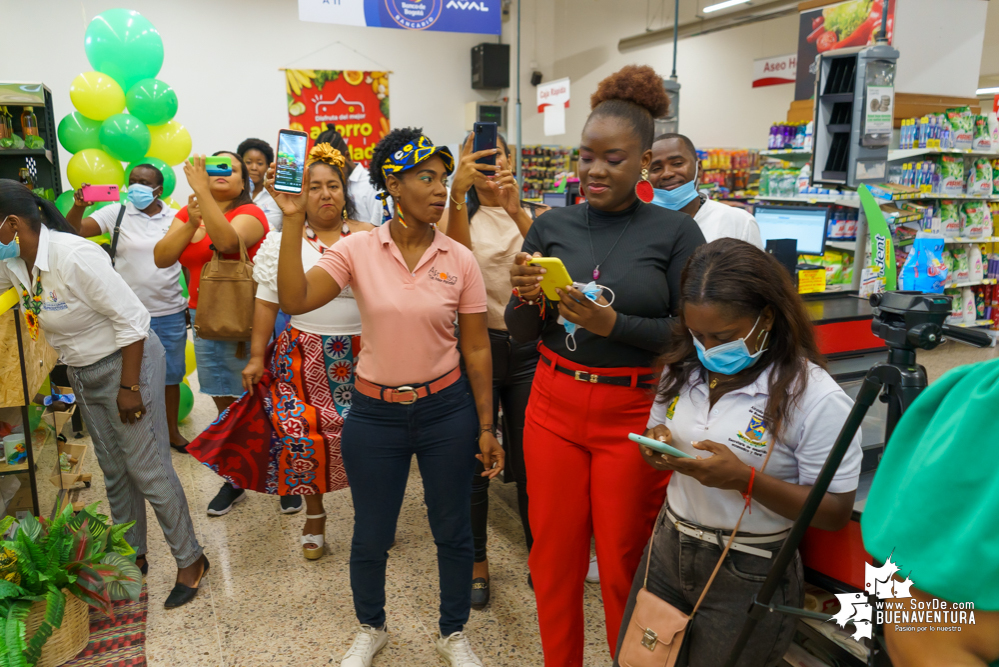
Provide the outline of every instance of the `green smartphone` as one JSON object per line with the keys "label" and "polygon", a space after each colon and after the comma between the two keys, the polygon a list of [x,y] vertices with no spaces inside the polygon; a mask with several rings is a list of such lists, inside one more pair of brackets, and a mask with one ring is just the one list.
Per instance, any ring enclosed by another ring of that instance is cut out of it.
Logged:
{"label": "green smartphone", "polygon": [[659,452],[667,454],[676,457],[683,458],[694,459],[695,457],[672,446],[665,443],[637,434],[629,433],[629,439],[641,445],[646,446]]}
{"label": "green smartphone", "polygon": [[531,258],[527,263],[546,269],[546,273],[542,276],[541,286],[547,298],[554,301],[559,301],[560,297],[555,289],[564,289],[573,283],[561,259],[554,257],[542,257],[540,258]]}
{"label": "green smartphone", "polygon": [[[228,176],[232,174],[232,158],[227,155],[222,155],[218,156],[210,156],[205,158],[205,164],[207,173],[211,176]],[[193,157],[188,160],[192,165],[195,162]]]}

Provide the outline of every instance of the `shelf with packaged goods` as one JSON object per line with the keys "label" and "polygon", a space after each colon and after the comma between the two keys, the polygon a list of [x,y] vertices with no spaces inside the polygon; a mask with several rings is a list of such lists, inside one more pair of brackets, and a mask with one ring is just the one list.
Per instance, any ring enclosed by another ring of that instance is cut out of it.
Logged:
{"label": "shelf with packaged goods", "polygon": [[[945,244],[974,244],[999,243],[999,237],[994,236],[990,237],[946,237],[943,239]],[[911,245],[915,239],[905,239],[897,242],[896,245],[901,246]]]}
{"label": "shelf with packaged goods", "polygon": [[838,250],[854,252],[856,249],[857,240],[827,240],[825,244],[826,248],[833,248]]}
{"label": "shelf with packaged goods", "polygon": [[985,320],[978,320],[972,323],[973,322],[950,323],[949,326],[953,326],[963,328],[970,328],[985,327],[993,325],[993,320],[989,319]]}
{"label": "shelf with packaged goods", "polygon": [[775,196],[757,196],[756,199],[768,202],[779,202],[809,204],[819,204],[834,205],[853,208],[860,208],[859,198],[845,197],[842,195],[806,195],[808,194],[787,197]]}
{"label": "shelf with packaged goods", "polygon": [[28,148],[18,149],[10,148],[8,149],[0,148],[0,157],[7,156],[32,157],[43,157],[51,163],[53,159],[51,150],[47,149],[26,149]]}
{"label": "shelf with packaged goods", "polygon": [[930,148],[913,148],[909,149],[900,149],[888,150],[888,161],[904,160],[921,155],[932,154],[965,155],[992,157],[999,158],[999,152],[991,151],[976,151],[969,149],[952,149]]}
{"label": "shelf with packaged goods", "polygon": [[980,281],[956,282],[943,285],[946,288],[954,288],[973,287],[983,285],[993,285],[997,284],[997,279],[984,279]]}
{"label": "shelf with packaged goods", "polygon": [[813,151],[802,149],[769,149],[759,151],[759,155],[766,156],[777,156],[781,157],[798,156],[811,157]]}

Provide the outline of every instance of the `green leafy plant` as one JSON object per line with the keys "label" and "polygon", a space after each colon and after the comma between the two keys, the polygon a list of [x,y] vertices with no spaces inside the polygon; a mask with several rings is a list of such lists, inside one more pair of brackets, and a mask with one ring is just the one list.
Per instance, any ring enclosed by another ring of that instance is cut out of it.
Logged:
{"label": "green leafy plant", "polygon": [[[112,601],[126,599],[137,600],[141,592],[141,573],[134,563],[135,553],[123,536],[134,523],[111,525],[107,516],[97,513],[98,503],[94,503],[75,515],[69,505],[51,521],[32,517],[21,521],[12,539],[0,541],[0,622],[3,626],[0,636],[0,667],[28,667],[36,663],[47,640],[62,623],[66,604],[62,589],[113,617]],[[26,623],[32,604],[37,601],[45,601],[44,620],[30,640],[26,639]],[[14,523],[13,517],[6,517],[0,523],[0,535],[6,535]]]}

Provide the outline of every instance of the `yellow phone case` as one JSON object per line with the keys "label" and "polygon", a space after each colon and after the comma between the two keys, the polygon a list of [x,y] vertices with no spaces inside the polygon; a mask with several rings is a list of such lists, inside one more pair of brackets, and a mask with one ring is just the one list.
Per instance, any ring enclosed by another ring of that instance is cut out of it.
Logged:
{"label": "yellow phone case", "polygon": [[546,271],[540,284],[547,298],[554,301],[559,301],[560,298],[556,291],[556,288],[564,289],[573,283],[561,259],[554,257],[543,257],[539,258],[532,258],[529,263],[546,269]]}

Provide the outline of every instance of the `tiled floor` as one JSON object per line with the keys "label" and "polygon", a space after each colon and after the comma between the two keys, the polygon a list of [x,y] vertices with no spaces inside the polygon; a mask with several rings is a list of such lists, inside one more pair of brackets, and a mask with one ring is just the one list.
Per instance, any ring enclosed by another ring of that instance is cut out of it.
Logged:
{"label": "tiled floor", "polygon": [[[174,582],[176,567],[150,507],[149,514],[149,609],[146,652],[150,666],[262,667],[335,665],[352,640],[356,622],[351,601],[348,570],[352,507],[349,490],[326,496],[328,553],[319,561],[305,561],[298,541],[305,515],[280,515],[277,498],[252,493],[227,516],[210,518],[204,512],[222,480],[189,456],[172,453],[173,462],[187,494],[196,530],[212,564],[197,600],[179,609],[167,611],[162,605]],[[530,667],[543,665],[533,593],[527,585],[527,556],[513,486],[492,482],[489,527],[492,601],[484,611],[473,611],[467,630],[474,648],[487,667]],[[374,662],[375,667],[439,665],[431,640],[437,631],[438,582],[435,552],[422,500],[422,481],[414,464],[399,524],[396,547],[390,553],[387,584],[387,610],[391,641]],[[586,666],[609,666],[599,587],[586,584]],[[217,416],[210,399],[197,393],[194,410],[182,430],[190,439]],[[93,487],[80,493],[78,500],[90,502],[106,498],[96,458],[87,457],[94,476]],[[196,374],[190,378],[196,388]]]}

